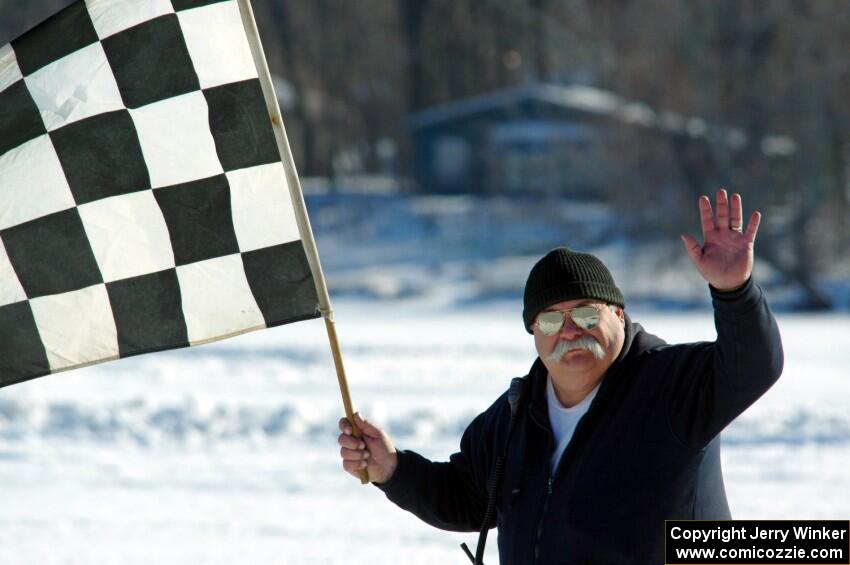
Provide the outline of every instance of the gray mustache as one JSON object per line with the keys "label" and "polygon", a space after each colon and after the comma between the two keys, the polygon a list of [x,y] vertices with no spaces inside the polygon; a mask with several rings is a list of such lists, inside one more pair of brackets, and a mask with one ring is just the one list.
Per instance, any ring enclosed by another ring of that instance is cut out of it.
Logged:
{"label": "gray mustache", "polygon": [[574,340],[560,340],[551,353],[547,356],[547,360],[555,362],[559,362],[567,352],[574,349],[583,349],[588,351],[597,359],[603,358],[605,353],[603,349],[596,339],[589,335],[584,335]]}

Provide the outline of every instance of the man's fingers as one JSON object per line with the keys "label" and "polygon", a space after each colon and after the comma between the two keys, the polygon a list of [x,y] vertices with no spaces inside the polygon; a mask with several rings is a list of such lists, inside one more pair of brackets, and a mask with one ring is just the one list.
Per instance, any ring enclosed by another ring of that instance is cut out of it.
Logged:
{"label": "man's fingers", "polygon": [[355,477],[359,477],[359,471],[367,467],[368,465],[367,461],[363,460],[355,461],[344,460],[342,464],[344,470],[349,473],[355,476]]}
{"label": "man's fingers", "polygon": [[724,189],[719,189],[716,194],[716,225],[717,229],[722,230],[728,229],[730,225],[729,222],[729,203],[726,190]]}
{"label": "man's fingers", "polygon": [[348,435],[352,435],[353,431],[350,423],[347,418],[344,417],[340,419],[338,426],[339,426],[339,431],[343,434]]}
{"label": "man's fingers", "polygon": [[340,453],[343,469],[354,477],[360,478],[360,472],[368,466],[368,460],[370,456],[366,443],[363,439],[358,438],[353,435],[352,426],[346,418],[342,418],[339,423],[339,427],[341,433],[338,437],[338,442],[340,446]]}
{"label": "man's fingers", "polygon": [[742,200],[740,194],[736,193],[733,193],[730,201],[730,208],[729,227],[732,229],[740,229],[743,227],[742,208]]}
{"label": "man's fingers", "polygon": [[700,214],[701,226],[703,234],[703,239],[705,240],[707,236],[715,230],[715,226],[710,199],[704,195],[700,197],[698,202]]}
{"label": "man's fingers", "polygon": [[341,446],[340,451],[340,455],[344,461],[359,461],[363,460],[368,459],[370,455],[368,451],[364,449],[349,449]]}
{"label": "man's fingers", "polygon": [[366,448],[366,443],[362,440],[350,435],[341,434],[338,438],[338,444],[342,447],[350,449],[359,449],[361,450]]}
{"label": "man's fingers", "polygon": [[[354,423],[361,434],[371,438],[380,438],[383,433],[381,429],[375,426],[362,417],[359,413],[354,413]],[[346,418],[344,417],[339,420],[339,429],[342,434],[353,437],[354,428],[351,422]]]}
{"label": "man's fingers", "polygon": [[759,225],[761,220],[761,216],[760,212],[756,211],[751,214],[747,228],[745,234],[749,242],[754,242],[755,240]]}
{"label": "man's fingers", "polygon": [[[339,421],[339,428],[342,433],[346,435],[354,435],[354,427],[351,421],[344,417]],[[363,422],[366,421],[359,417],[359,413],[354,413],[354,423],[357,429],[360,433],[361,436],[364,432],[364,427]]]}

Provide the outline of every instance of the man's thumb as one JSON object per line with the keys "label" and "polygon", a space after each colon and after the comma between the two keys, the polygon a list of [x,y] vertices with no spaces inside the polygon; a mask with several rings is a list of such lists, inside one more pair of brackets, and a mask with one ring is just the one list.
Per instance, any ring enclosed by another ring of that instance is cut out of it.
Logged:
{"label": "man's thumb", "polygon": [[701,249],[698,242],[694,237],[689,234],[682,234],[681,238],[685,247],[686,251],[691,259],[695,264],[699,264],[699,260],[701,255]]}
{"label": "man's thumb", "polygon": [[354,415],[355,424],[360,430],[363,434],[372,437],[380,437],[382,433],[380,429],[375,426],[362,417],[358,412],[355,412]]}

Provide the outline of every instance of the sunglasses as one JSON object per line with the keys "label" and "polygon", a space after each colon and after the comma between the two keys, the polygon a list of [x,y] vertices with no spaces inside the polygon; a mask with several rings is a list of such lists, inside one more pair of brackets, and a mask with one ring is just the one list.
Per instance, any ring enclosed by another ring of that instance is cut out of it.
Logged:
{"label": "sunglasses", "polygon": [[535,324],[545,336],[552,336],[558,333],[564,325],[567,314],[577,327],[587,330],[593,329],[598,325],[600,318],[600,310],[606,306],[602,305],[585,305],[562,311],[556,310],[542,312],[538,315]]}

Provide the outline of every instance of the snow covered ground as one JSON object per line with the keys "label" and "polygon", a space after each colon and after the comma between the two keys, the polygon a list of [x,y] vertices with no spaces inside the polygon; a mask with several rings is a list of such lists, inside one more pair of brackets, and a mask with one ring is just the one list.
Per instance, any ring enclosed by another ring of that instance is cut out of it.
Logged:
{"label": "snow covered ground", "polygon": [[[391,505],[375,487],[361,486],[339,468],[335,426],[342,410],[323,324],[316,319],[193,349],[155,354],[56,375],[0,390],[0,563],[21,564],[350,563],[466,563],[458,543],[474,544],[476,536],[444,533],[430,528]],[[338,300],[335,307],[352,393],[359,410],[387,428],[398,445],[440,459],[453,451],[466,424],[506,387],[511,377],[524,373],[533,357],[532,341],[522,329],[518,304],[506,300],[447,306],[434,298],[387,301]],[[850,315],[779,315],[786,351],[786,371],[779,384],[724,433],[724,467],[730,503],[736,518],[850,518],[850,378]],[[632,317],[670,342],[714,338],[710,311],[664,312],[637,309]],[[495,563],[495,536],[491,537],[488,562]]]}
{"label": "snow covered ground", "polygon": [[[362,485],[341,470],[335,436],[342,408],[323,323],[317,319],[191,349],[154,354],[55,375],[0,390],[0,564],[101,564],[271,563],[294,564],[467,563],[458,543],[474,544],[477,537],[435,531],[390,504],[376,488]],[[335,307],[352,395],[361,412],[386,427],[398,445],[441,460],[455,450],[464,427],[507,387],[511,377],[524,374],[534,357],[533,342],[521,327],[521,290],[531,264],[548,248],[561,244],[595,252],[609,264],[625,294],[634,319],[670,342],[714,339],[707,288],[690,267],[678,241],[636,244],[625,239],[609,209],[597,203],[515,201],[466,197],[402,197],[344,194],[313,197],[307,200]],[[786,372],[775,388],[724,432],[724,466],[730,503],[736,518],[850,518],[850,314],[779,315],[786,351]],[[756,264],[758,279],[779,303],[792,304],[795,299],[762,264]],[[493,534],[486,562],[496,563]],[[850,297],[846,281],[838,280],[837,290]]]}

